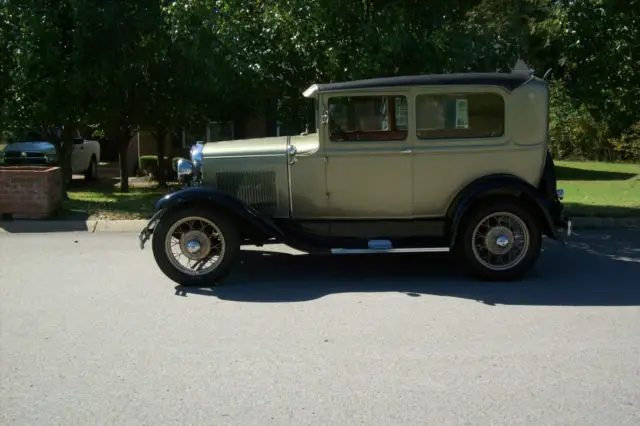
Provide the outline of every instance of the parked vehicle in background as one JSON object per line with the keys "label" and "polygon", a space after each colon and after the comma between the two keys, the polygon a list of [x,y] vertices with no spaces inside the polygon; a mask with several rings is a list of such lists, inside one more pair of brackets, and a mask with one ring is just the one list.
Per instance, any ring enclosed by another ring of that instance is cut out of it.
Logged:
{"label": "parked vehicle in background", "polygon": [[538,260],[543,235],[561,241],[559,230],[567,228],[570,235],[570,222],[563,217],[562,191],[556,188],[555,166],[548,150],[549,90],[547,81],[527,71],[507,73],[477,73],[396,77],[313,85],[303,93],[315,104],[315,132],[303,135],[207,143],[193,147],[190,160],[180,159],[176,170],[188,187],[166,195],[156,203],[156,212],[140,234],[141,248],[150,237],[157,266],[171,279],[182,285],[209,285],[221,279],[235,266],[241,244],[283,243],[308,253],[331,254],[425,252],[453,252],[459,259],[458,265],[482,280],[510,280],[522,277]]}
{"label": "parked vehicle in background", "polygon": [[[0,155],[5,165],[27,165],[31,166],[42,165],[59,165],[55,147],[51,142],[41,140],[39,141],[28,141],[14,142],[7,145]],[[98,141],[92,140],[88,140],[79,137],[74,139],[74,141],[71,157],[71,168],[73,174],[83,174],[87,180],[93,180],[97,178],[98,174],[98,165],[100,161],[100,145]]]}

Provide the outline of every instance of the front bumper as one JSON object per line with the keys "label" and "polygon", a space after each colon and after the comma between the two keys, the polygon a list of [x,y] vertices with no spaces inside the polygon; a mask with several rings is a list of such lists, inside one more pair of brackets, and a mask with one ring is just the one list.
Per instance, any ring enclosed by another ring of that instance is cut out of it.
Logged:
{"label": "front bumper", "polygon": [[551,203],[550,208],[550,212],[553,224],[556,228],[565,231],[567,237],[571,236],[572,232],[572,220],[564,214],[564,206],[562,202],[564,198],[564,189],[557,189],[555,196]]}
{"label": "front bumper", "polygon": [[140,248],[142,251],[144,248],[144,246],[151,236],[152,235],[156,225],[160,218],[164,213],[165,209],[160,209],[152,216],[144,227],[139,234]]}

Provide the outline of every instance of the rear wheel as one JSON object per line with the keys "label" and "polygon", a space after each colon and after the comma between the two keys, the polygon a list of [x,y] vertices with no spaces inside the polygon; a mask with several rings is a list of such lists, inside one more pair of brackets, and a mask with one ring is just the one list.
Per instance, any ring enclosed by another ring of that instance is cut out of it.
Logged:
{"label": "rear wheel", "polygon": [[231,270],[237,258],[240,248],[238,233],[234,223],[227,216],[220,212],[196,208],[186,208],[167,213],[163,216],[153,232],[152,248],[155,260],[165,275],[178,284],[185,286],[209,286],[215,284],[225,278]]}
{"label": "rear wheel", "polygon": [[479,279],[499,281],[512,280],[520,278],[531,269],[538,259],[541,250],[542,234],[540,227],[534,216],[518,204],[506,201],[500,201],[490,204],[485,204],[471,211],[463,221],[456,248],[465,266],[472,275]]}

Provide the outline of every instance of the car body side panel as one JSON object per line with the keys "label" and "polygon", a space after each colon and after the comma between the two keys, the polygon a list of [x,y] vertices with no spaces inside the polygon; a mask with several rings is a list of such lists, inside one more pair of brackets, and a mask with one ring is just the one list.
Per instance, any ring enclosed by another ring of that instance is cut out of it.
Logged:
{"label": "car body side panel", "polygon": [[491,174],[497,173],[513,175],[534,186],[540,176],[538,156],[538,152],[543,152],[543,146],[526,147],[518,146],[513,141],[507,140],[502,146],[441,148],[418,150],[414,151],[414,217],[428,218],[433,217],[443,217],[454,198],[462,189],[475,180]]}
{"label": "car body side panel", "polygon": [[325,176],[325,172],[326,162],[324,157],[316,153],[305,155],[298,154],[296,157],[297,161],[290,165],[291,214],[292,218],[300,219],[315,218],[322,217],[327,210],[327,203],[328,199],[327,194]]}
{"label": "car body side panel", "polygon": [[261,212],[275,218],[288,218],[290,209],[289,182],[286,153],[287,137],[275,137],[271,138],[216,142],[210,142],[204,145],[202,171],[205,187],[223,192],[232,196]]}
{"label": "car body side panel", "polygon": [[[414,137],[413,157],[414,217],[422,218],[443,217],[451,203],[459,192],[473,181],[491,174],[503,174],[515,176],[533,187],[538,185],[544,165],[547,148],[546,124],[548,92],[545,85],[534,80],[511,92],[495,87],[468,87],[460,89],[460,93],[490,93],[499,94],[503,99],[505,106],[504,130],[502,135],[494,137],[461,139],[440,139],[422,140],[417,138],[414,131],[410,136]],[[410,116],[415,122],[415,96],[422,94],[456,93],[451,88],[441,87],[430,87],[413,89]]]}

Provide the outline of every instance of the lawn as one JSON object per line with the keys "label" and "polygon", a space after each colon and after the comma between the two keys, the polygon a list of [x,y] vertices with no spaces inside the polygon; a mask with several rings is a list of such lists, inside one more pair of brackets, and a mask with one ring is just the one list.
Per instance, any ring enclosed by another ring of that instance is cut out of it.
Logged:
{"label": "lawn", "polygon": [[119,185],[112,180],[104,180],[97,182],[86,183],[81,180],[74,180],[68,192],[69,199],[64,201],[59,212],[54,218],[97,219],[113,220],[118,219],[148,219],[153,213],[154,205],[157,200],[169,191],[166,189],[159,189],[148,185],[142,186],[132,182],[130,186],[130,192],[126,193],[119,192]]}
{"label": "lawn", "polygon": [[564,189],[565,193],[564,200],[568,215],[586,217],[640,217],[640,164],[622,164],[612,163],[556,161],[558,187]]}
{"label": "lawn", "polygon": [[[640,217],[640,165],[587,162],[556,161],[558,187],[564,189],[567,214],[574,217]],[[98,182],[85,182],[81,179],[74,181],[69,191],[69,200],[64,201],[61,211],[56,217],[94,219],[146,219],[152,215],[155,202],[168,191],[132,179],[129,193],[119,193],[117,180],[105,179]]]}

